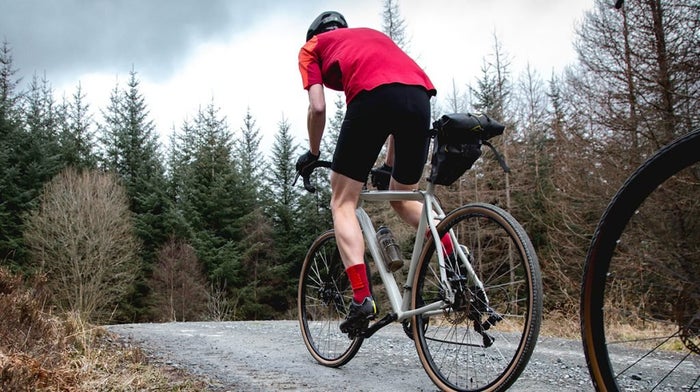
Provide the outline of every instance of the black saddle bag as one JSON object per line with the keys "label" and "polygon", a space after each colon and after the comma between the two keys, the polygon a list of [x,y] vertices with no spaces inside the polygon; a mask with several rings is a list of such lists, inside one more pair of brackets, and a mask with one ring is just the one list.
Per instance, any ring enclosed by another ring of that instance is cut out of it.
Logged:
{"label": "black saddle bag", "polygon": [[505,127],[494,120],[484,115],[474,115],[467,113],[446,114],[432,124],[435,137],[434,149],[431,161],[431,173],[427,180],[438,185],[451,185],[469,169],[471,168],[481,155],[481,145],[486,144],[490,145],[486,140],[503,133]]}

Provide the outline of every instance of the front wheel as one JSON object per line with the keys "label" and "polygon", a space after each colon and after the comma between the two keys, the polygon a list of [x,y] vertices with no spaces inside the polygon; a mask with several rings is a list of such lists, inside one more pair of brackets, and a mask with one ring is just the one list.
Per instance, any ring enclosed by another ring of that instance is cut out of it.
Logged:
{"label": "front wheel", "polygon": [[[535,347],[541,321],[542,303],[541,273],[534,249],[525,231],[512,216],[500,208],[489,204],[475,203],[459,208],[449,213],[436,228],[440,236],[451,231],[469,260],[460,260],[443,245],[440,250],[446,256],[444,266],[439,265],[434,240],[430,240],[423,251],[413,283],[412,304],[414,308],[440,301],[445,302],[441,311],[416,316],[412,319],[414,339],[419,356],[425,370],[434,383],[444,391],[503,391],[513,384],[524,369]],[[465,263],[470,263],[477,277],[483,284],[483,290],[465,272]],[[447,295],[446,284],[454,296]]]}
{"label": "front wheel", "polygon": [[588,250],[582,283],[580,316],[583,347],[592,381],[597,391],[700,391],[700,257],[700,130],[696,130],[667,145],[650,157],[631,174],[612,199],[601,217]]}
{"label": "front wheel", "polygon": [[339,325],[345,318],[353,293],[342,262],[333,230],[329,230],[318,237],[311,246],[306,256],[301,270],[298,293],[298,315],[304,343],[311,354],[318,362],[325,366],[336,367],[342,366],[353,358],[359,349],[363,341],[362,336],[351,339],[340,331]]}

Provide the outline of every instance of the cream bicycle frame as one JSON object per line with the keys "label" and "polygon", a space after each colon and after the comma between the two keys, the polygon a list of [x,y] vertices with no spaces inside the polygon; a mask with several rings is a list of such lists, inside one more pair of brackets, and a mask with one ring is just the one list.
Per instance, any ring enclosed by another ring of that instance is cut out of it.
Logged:
{"label": "cream bicycle frame", "polygon": [[[393,311],[399,322],[420,314],[438,314],[449,304],[444,301],[440,301],[425,305],[416,309],[411,309],[411,302],[412,281],[425,244],[425,234],[429,229],[437,250],[442,248],[435,222],[439,221],[444,218],[445,214],[433,192],[434,184],[428,182],[426,190],[402,191],[394,191],[390,190],[374,191],[366,190],[361,193],[356,213],[367,247],[375,262]],[[381,201],[421,201],[423,205],[421,216],[417,230],[406,281],[403,287],[403,295],[399,288],[393,273],[387,269],[379,244],[376,238],[376,230],[369,216],[362,206],[364,202],[379,202]],[[468,279],[475,285],[483,290],[483,285],[476,274],[461,246],[453,246],[466,271]],[[443,252],[436,252],[439,261],[441,281],[447,297],[447,301],[452,302],[455,294],[448,284]],[[458,244],[454,233],[450,229],[450,237],[454,244]]]}

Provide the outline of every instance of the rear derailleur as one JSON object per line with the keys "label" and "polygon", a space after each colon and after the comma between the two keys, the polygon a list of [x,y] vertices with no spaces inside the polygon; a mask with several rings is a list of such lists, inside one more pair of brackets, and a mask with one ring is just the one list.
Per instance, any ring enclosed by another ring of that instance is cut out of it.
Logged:
{"label": "rear derailleur", "polygon": [[[494,343],[495,338],[486,332],[488,330],[499,322],[503,320],[503,316],[497,312],[488,305],[485,293],[481,288],[476,286],[466,287],[467,279],[462,274],[448,278],[453,291],[454,299],[450,307],[447,309],[445,314],[450,321],[455,324],[463,322],[467,319],[473,321],[474,331],[482,336],[483,347],[489,347]],[[443,298],[448,297],[443,294]],[[484,321],[481,320],[486,317]]]}

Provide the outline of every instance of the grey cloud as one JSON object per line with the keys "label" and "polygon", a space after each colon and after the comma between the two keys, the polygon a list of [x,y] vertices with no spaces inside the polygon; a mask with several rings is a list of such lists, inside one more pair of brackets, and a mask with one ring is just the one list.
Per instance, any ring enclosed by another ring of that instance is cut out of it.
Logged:
{"label": "grey cloud", "polygon": [[216,0],[54,0],[50,1],[34,0],[0,0],[0,38],[8,42],[12,51],[15,66],[21,75],[46,72],[49,80],[56,82],[55,78],[98,70],[119,73],[128,72],[133,65],[137,71],[153,80],[167,77],[184,59],[197,42],[221,40],[233,31],[242,31],[255,21],[255,16],[277,2]]}

